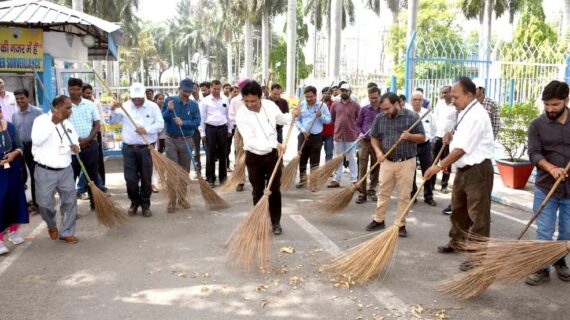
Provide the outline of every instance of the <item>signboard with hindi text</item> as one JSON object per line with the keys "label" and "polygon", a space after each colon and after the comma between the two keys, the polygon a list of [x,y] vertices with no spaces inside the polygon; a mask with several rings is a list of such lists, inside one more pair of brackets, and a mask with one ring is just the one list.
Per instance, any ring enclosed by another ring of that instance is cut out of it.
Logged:
{"label": "signboard with hindi text", "polygon": [[31,72],[35,69],[41,73],[43,70],[43,31],[40,29],[14,28],[10,27],[0,27],[0,72]]}

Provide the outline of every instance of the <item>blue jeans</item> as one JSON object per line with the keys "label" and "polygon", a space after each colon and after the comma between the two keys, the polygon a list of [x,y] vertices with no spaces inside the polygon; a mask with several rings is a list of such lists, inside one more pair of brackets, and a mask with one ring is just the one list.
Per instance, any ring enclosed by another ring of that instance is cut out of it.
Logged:
{"label": "blue jeans", "polygon": [[329,135],[331,136],[322,137],[323,144],[325,152],[325,161],[328,161],[332,159],[333,158],[334,144],[334,137],[333,135]]}
{"label": "blue jeans", "polygon": [[[537,226],[537,240],[552,240],[556,227],[556,220],[558,215],[558,240],[570,240],[570,198],[561,198],[551,197],[547,204],[536,220]],[[533,210],[536,212],[542,202],[545,198],[547,193],[535,187]]]}
{"label": "blue jeans", "polygon": [[[83,173],[81,171],[77,185],[77,191],[76,189],[77,194],[81,194],[87,191],[87,181]],[[103,180],[100,174],[97,174],[97,179],[95,183],[98,188],[102,190],[105,190],[106,188],[103,182]]]}

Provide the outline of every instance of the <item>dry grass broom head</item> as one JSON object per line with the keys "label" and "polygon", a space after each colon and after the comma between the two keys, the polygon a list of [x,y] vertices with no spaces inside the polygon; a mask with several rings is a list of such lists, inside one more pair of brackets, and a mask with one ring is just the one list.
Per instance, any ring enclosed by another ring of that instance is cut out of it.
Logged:
{"label": "dry grass broom head", "polygon": [[312,190],[317,190],[322,189],[325,184],[326,184],[330,177],[342,162],[343,160],[343,154],[328,161],[321,167],[315,170],[311,170],[309,177],[309,185]]}
{"label": "dry grass broom head", "polygon": [[228,257],[232,262],[241,267],[251,270],[252,267],[257,267],[263,270],[267,270],[270,266],[270,254],[269,252],[271,225],[269,210],[269,194],[267,191],[264,195],[235,230],[228,241]]}
{"label": "dry grass broom head", "polygon": [[392,225],[375,237],[341,254],[337,257],[329,264],[324,267],[324,270],[338,275],[342,275],[361,285],[380,274],[387,264],[391,261],[398,239],[399,225]]}
{"label": "dry grass broom head", "polygon": [[299,165],[300,161],[300,154],[298,153],[285,167],[282,171],[281,180],[281,186],[280,184],[281,190],[289,189],[293,185]]}
{"label": "dry grass broom head", "polygon": [[356,184],[352,184],[344,188],[339,191],[332,193],[328,195],[324,195],[320,201],[316,205],[316,209],[326,214],[333,214],[343,210],[348,206],[358,188]]}
{"label": "dry grass broom head", "polygon": [[198,180],[200,188],[200,191],[205,202],[208,207],[213,210],[225,209],[230,207],[230,205],[216,193],[204,179],[201,175],[198,175]]}
{"label": "dry grass broom head", "polygon": [[243,183],[245,179],[246,166],[245,161],[245,153],[242,153],[240,157],[236,159],[235,167],[233,173],[229,177],[222,185],[220,188],[221,192],[233,191],[238,185]]}
{"label": "dry grass broom head", "polygon": [[88,186],[91,191],[95,206],[96,215],[99,222],[106,227],[110,228],[116,225],[125,223],[128,220],[126,212],[113,201],[95,185],[93,181],[89,181]]}
{"label": "dry grass broom head", "polygon": [[160,185],[165,188],[169,196],[169,201],[176,201],[176,199],[185,198],[188,191],[188,187],[191,183],[188,172],[187,172],[176,163],[161,154],[153,148],[149,148],[151,155],[154,169],[156,170]]}

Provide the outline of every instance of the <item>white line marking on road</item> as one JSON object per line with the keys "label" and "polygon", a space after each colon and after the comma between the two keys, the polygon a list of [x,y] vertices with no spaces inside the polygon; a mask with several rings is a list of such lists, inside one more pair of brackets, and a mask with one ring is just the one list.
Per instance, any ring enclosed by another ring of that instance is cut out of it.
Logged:
{"label": "white line marking on road", "polygon": [[[492,209],[491,212],[492,213],[499,216],[512,221],[525,225],[529,222],[527,221],[513,217],[507,214]],[[536,229],[536,225],[532,223],[531,227],[535,229]]]}
{"label": "white line marking on road", "polygon": [[[23,253],[27,248],[31,245],[32,241],[26,240],[23,244],[19,245],[13,252],[0,263],[0,278],[9,268]],[[45,229],[47,225],[43,221],[26,237],[29,238],[34,237],[38,235]]]}
{"label": "white line marking on road", "polygon": [[[334,256],[338,255],[341,251],[339,247],[329,238],[308,221],[302,215],[288,215],[294,221],[310,235],[329,253]],[[365,287],[379,302],[387,307],[387,308],[404,312],[410,310],[410,307],[401,300],[392,292],[389,289],[377,287],[373,288],[366,286]]]}

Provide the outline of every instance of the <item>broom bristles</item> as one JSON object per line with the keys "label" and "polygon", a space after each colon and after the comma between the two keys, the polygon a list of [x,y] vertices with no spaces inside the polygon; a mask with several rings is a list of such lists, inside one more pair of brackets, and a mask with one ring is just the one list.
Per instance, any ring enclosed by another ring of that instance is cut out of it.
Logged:
{"label": "broom bristles", "polygon": [[297,154],[285,167],[282,171],[281,180],[281,190],[284,190],[289,188],[293,185],[294,181],[300,161],[300,154]]}
{"label": "broom bristles", "polygon": [[325,184],[326,184],[330,177],[335,171],[343,161],[343,155],[340,155],[328,161],[321,167],[311,171],[309,178],[309,185],[312,190],[317,190],[322,189]]}
{"label": "broom bristles", "polygon": [[348,277],[355,282],[362,285],[372,278],[380,274],[385,267],[390,261],[395,249],[398,238],[399,227],[396,225],[392,225],[375,237],[353,248],[346,251],[338,256],[329,264],[324,267],[324,270]]}
{"label": "broom bristles", "polygon": [[255,266],[267,271],[270,265],[270,257],[269,250],[271,223],[269,212],[269,195],[264,195],[235,230],[228,241],[228,258],[232,259],[234,263],[249,270]]}
{"label": "broom bristles", "polygon": [[352,185],[346,187],[341,190],[326,196],[322,198],[322,201],[319,201],[316,208],[320,211],[327,214],[333,214],[343,210],[348,206],[358,188],[357,188],[355,184],[350,184]]}
{"label": "broom bristles", "polygon": [[122,224],[126,222],[128,218],[126,212],[105,194],[95,185],[93,181],[89,181],[88,184],[94,201],[96,214],[98,222],[108,228],[110,228],[118,224]]}
{"label": "broom bristles", "polygon": [[215,192],[205,180],[201,175],[198,175],[198,180],[201,194],[209,208],[213,210],[225,209],[230,207],[230,205]]}
{"label": "broom bristles", "polygon": [[238,185],[243,183],[245,179],[246,166],[245,161],[245,153],[242,153],[235,163],[235,167],[233,172],[228,179],[224,182],[220,188],[221,192],[233,191]]}

